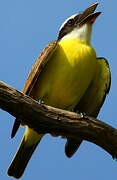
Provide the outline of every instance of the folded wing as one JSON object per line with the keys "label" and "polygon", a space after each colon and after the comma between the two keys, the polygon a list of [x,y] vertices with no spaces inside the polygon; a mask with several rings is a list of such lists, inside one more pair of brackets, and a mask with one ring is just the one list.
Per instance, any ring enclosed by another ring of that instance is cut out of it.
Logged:
{"label": "folded wing", "polygon": [[[94,77],[90,85],[86,91],[84,95],[81,99],[79,103],[77,105],[74,111],[78,111],[86,114],[93,117],[97,117],[100,110],[105,100],[107,94],[109,93],[111,81],[111,75],[109,66],[108,61],[104,58],[97,58],[97,69]],[[71,157],[76,151],[79,147],[82,141],[82,139],[78,138],[78,140],[70,139],[67,140],[67,142],[65,146],[65,152],[68,157]]]}

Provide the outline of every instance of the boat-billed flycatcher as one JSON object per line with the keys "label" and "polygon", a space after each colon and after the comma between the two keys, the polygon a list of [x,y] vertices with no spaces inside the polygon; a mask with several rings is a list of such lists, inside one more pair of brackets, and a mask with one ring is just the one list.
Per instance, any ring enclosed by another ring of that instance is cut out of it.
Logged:
{"label": "boat-billed flycatcher", "polygon": [[[84,112],[88,115],[95,117],[97,116],[108,92],[110,87],[110,73],[109,66],[106,59],[102,58],[97,58],[96,53],[90,43],[92,31],[93,24],[101,12],[94,12],[98,4],[99,3],[94,3],[84,11],[82,13],[73,15],[64,22],[60,28],[57,40],[49,43],[42,52],[34,64],[30,72],[27,80],[23,89],[23,93],[30,96],[38,101],[41,100],[46,104],[55,107],[67,110],[74,111]],[[27,126],[24,135],[19,148],[8,170],[8,175],[19,179],[22,175],[32,154],[43,136],[43,134],[38,134]],[[71,157],[76,151],[80,145],[82,141],[80,137],[77,139],[67,139],[67,142],[65,146],[65,153],[67,157]],[[12,137],[14,136],[20,124],[20,120],[16,119],[13,129],[12,133]]]}

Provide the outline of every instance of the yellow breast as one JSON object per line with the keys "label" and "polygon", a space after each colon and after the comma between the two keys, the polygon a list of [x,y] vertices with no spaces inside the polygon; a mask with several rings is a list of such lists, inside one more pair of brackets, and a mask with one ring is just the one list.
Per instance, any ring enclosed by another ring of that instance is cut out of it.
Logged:
{"label": "yellow breast", "polygon": [[75,39],[67,39],[69,40],[60,41],[58,46],[56,50],[44,70],[41,74],[38,82],[35,89],[35,93],[37,98],[41,98],[47,104],[55,107],[72,110],[74,107],[79,101],[88,87],[93,77],[95,71],[96,65],[96,55],[94,50],[88,45],[84,44],[79,41]]}

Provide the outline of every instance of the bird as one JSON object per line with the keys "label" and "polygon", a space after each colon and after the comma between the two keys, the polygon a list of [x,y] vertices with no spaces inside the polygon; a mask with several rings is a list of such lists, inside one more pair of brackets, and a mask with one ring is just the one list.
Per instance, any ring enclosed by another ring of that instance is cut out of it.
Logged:
{"label": "bird", "polygon": [[[30,71],[26,82],[22,91],[25,94],[40,102],[43,102],[48,105],[58,108],[70,111],[84,113],[89,116],[97,117],[101,108],[110,89],[111,80],[111,76],[110,69],[108,62],[105,58],[101,57],[97,57],[96,52],[91,44],[91,38],[93,25],[97,18],[102,12],[94,12],[99,3],[97,2],[92,4],[82,12],[73,15],[66,19],[59,29],[57,40],[50,42],[42,51],[32,67]],[[39,134],[24,124],[22,124],[20,119],[16,118],[11,135],[12,139],[14,137],[20,125],[26,126],[26,128],[18,150],[15,155],[8,169],[8,175],[16,178],[20,178],[23,174],[26,167],[34,151],[44,135],[45,134]],[[75,152],[77,151],[83,140],[80,136],[76,139],[72,138],[68,138],[65,147],[65,153],[68,158],[72,157]]]}

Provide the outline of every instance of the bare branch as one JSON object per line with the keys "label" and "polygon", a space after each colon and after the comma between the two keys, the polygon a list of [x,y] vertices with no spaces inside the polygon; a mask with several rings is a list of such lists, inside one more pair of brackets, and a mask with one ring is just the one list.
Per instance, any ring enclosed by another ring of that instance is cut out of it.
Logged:
{"label": "bare branch", "polygon": [[83,117],[79,114],[55,108],[42,104],[40,104],[36,101],[25,95],[13,88],[2,82],[0,82],[0,108],[8,112],[12,115],[21,119],[22,119],[22,122],[32,128],[39,133],[48,133],[58,135],[60,135],[64,137],[72,137],[76,138],[80,136],[83,140],[86,140],[92,142],[96,144],[107,151],[107,152],[111,154],[113,158],[117,158],[117,129],[114,128],[110,126],[105,123],[98,120],[94,118],[86,116]]}

